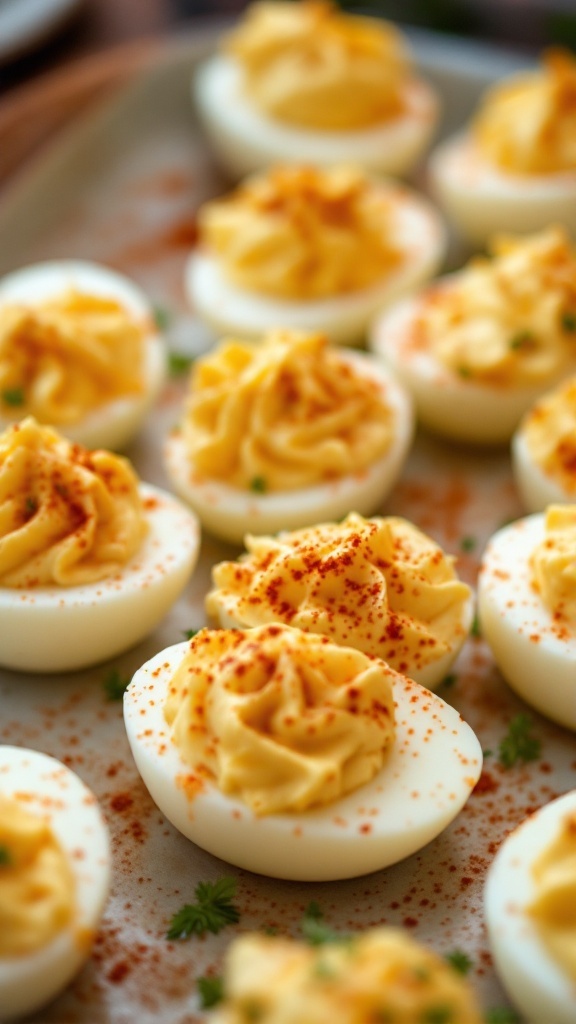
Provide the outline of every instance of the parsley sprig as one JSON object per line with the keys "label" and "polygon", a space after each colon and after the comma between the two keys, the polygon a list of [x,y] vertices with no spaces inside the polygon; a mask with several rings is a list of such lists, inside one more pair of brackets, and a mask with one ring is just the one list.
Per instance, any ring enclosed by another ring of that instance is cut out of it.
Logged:
{"label": "parsley sprig", "polygon": [[121,701],[128,686],[131,680],[130,677],[126,677],[122,676],[118,669],[112,669],[103,680],[103,686],[107,700],[111,702],[116,701]]}
{"label": "parsley sprig", "polygon": [[12,859],[9,848],[5,845],[3,843],[0,847],[0,867],[6,867],[11,865]]}
{"label": "parsley sprig", "polygon": [[20,406],[24,404],[25,400],[24,390],[21,388],[6,388],[1,393],[2,402],[6,405],[14,407]]}
{"label": "parsley sprig", "polygon": [[168,368],[170,376],[175,377],[183,376],[188,372],[194,361],[194,357],[175,352],[170,352],[168,356]]}
{"label": "parsley sprig", "polygon": [[541,740],[531,733],[532,720],[528,714],[520,713],[510,721],[507,735],[501,741],[499,745],[499,762],[503,768],[508,769],[520,762],[525,763],[535,760],[540,756],[541,748]]}
{"label": "parsley sprig", "polygon": [[323,919],[323,912],[315,901],[312,901],[305,910],[301,926],[304,939],[311,945],[316,946],[323,945],[328,943],[344,941],[346,937],[336,932],[325,923]]}
{"label": "parsley sprig", "polygon": [[213,1007],[220,1003],[224,997],[224,982],[222,976],[202,976],[197,978],[197,985],[202,1009],[208,1009]]}
{"label": "parsley sprig", "polygon": [[520,1018],[516,1012],[516,1011],[509,1007],[496,1007],[487,1011],[485,1018],[485,1024],[520,1024]]}
{"label": "parsley sprig", "polygon": [[473,962],[466,952],[460,949],[455,949],[445,954],[445,959],[452,967],[456,972],[464,976],[467,975],[473,966]]}
{"label": "parsley sprig", "polygon": [[183,635],[186,640],[190,640],[200,631],[197,629],[189,629],[182,631]]}
{"label": "parsley sprig", "polygon": [[214,883],[202,882],[195,887],[196,903],[184,905],[172,918],[165,938],[171,940],[182,940],[194,935],[202,936],[207,932],[217,934],[227,925],[237,923],[241,916],[232,901],[235,894],[237,883],[235,878],[223,877]]}

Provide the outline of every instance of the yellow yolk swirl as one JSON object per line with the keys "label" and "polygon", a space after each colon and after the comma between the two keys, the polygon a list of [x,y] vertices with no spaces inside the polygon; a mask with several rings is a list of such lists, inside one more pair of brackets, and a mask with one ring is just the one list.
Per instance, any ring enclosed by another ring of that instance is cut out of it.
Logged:
{"label": "yellow yolk swirl", "polygon": [[496,386],[527,386],[557,376],[576,359],[576,254],[565,231],[558,226],[526,238],[497,239],[492,246],[494,259],[476,258],[462,271],[427,292],[416,326],[414,346],[430,348],[441,363],[465,380]]}
{"label": "yellow yolk swirl", "polygon": [[540,399],[524,420],[522,432],[531,456],[535,463],[548,475],[554,478],[566,493],[576,494],[576,377],[572,377],[552,392]]}
{"label": "yellow yolk swirl", "polygon": [[528,910],[536,923],[540,936],[552,956],[572,980],[576,982],[576,813],[566,817],[558,834],[533,865],[532,872],[538,893]]}
{"label": "yellow yolk swirl", "polygon": [[239,796],[258,815],[304,810],[311,806],[329,803],[373,778],[383,763],[384,755],[394,736],[393,674],[383,662],[333,644],[327,639],[273,624],[253,630],[202,630],[191,642],[189,651],[171,680],[164,711],[172,736],[184,761],[199,773],[215,778],[222,792]]}
{"label": "yellow yolk swirl", "polygon": [[471,986],[466,980],[438,956],[410,939],[398,929],[380,928],[341,941],[314,947],[288,939],[258,935],[245,935],[235,940],[229,948],[225,964],[225,1000],[214,1016],[214,1024],[242,1024],[251,1019],[263,1024],[324,1024],[328,1019],[334,1024],[365,1024],[369,1021],[395,1021],[412,1024],[428,1021],[452,1021],[458,1024],[481,1024],[483,1018]]}
{"label": "yellow yolk swirl", "polygon": [[21,802],[0,795],[0,957],[17,957],[33,953],[47,945],[67,926],[73,915],[75,898],[73,877],[65,855],[47,823],[38,816],[27,811]]}
{"label": "yellow yolk swirl", "polygon": [[325,524],[272,537],[246,537],[247,555],[236,562],[222,562],[213,569],[214,588],[206,600],[207,613],[216,617],[223,608],[246,627],[268,622],[281,622],[330,637],[335,642],[384,659],[393,668],[408,675],[443,656],[463,633],[462,612],[470,597],[470,589],[456,578],[452,559],[408,521],[392,517],[366,520],[352,513],[341,524]]}
{"label": "yellow yolk swirl", "polygon": [[0,306],[0,410],[5,417],[16,418],[31,414],[41,422],[57,425],[76,423],[88,413],[117,398],[140,393],[143,387],[142,370],[144,355],[144,328],[114,300],[71,292],[36,306],[9,304]]}
{"label": "yellow yolk swirl", "polygon": [[127,460],[106,451],[91,452],[62,438],[50,428],[42,428],[31,418],[0,434],[0,585],[20,588],[47,585],[73,586],[102,580],[118,571],[138,549],[147,529],[138,490],[138,480]]}
{"label": "yellow yolk swirl", "polygon": [[533,582],[544,603],[554,617],[568,624],[573,631],[576,621],[576,505],[549,506],[546,512],[545,525],[546,533],[545,538],[532,554],[530,562],[532,571]]}
{"label": "yellow yolk swirl", "polygon": [[576,167],[576,58],[566,50],[552,50],[544,55],[543,67],[536,73],[517,76],[513,79],[499,84],[489,91],[473,125],[474,138],[482,155],[503,170],[522,175],[542,175],[575,171]]}
{"label": "yellow yolk swirl", "polygon": [[181,429],[193,472],[200,478],[219,479],[240,488],[267,492],[293,490],[360,471],[387,453],[392,442],[393,414],[380,385],[360,372],[337,351],[330,348],[322,335],[301,335],[280,331],[270,334],[260,346],[228,341],[195,364]]}
{"label": "yellow yolk swirl", "polygon": [[279,121],[308,129],[341,130],[364,128],[391,119],[403,109],[402,89],[409,72],[408,56],[401,34],[387,22],[342,14],[336,5],[326,0],[303,0],[299,3],[265,2],[252,4],[240,27],[228,38],[227,51],[242,65],[244,90],[261,111]]}
{"label": "yellow yolk swirl", "polygon": [[246,290],[283,299],[317,299],[354,292],[374,285],[396,268],[401,258],[394,234],[394,209],[389,192],[354,168],[340,165],[325,169],[302,166],[282,166],[250,178],[225,198],[205,204],[199,218],[201,239],[218,260],[226,277],[234,284]]}

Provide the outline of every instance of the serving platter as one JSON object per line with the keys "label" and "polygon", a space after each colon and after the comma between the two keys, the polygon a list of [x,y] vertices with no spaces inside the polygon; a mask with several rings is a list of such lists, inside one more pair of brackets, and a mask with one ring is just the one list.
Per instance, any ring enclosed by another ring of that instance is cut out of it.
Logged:
{"label": "serving platter", "polygon": [[[483,921],[482,894],[487,869],[503,837],[531,811],[576,785],[576,751],[572,734],[529,712],[542,752],[535,761],[506,770],[498,763],[498,747],[515,715],[527,709],[504,684],[481,637],[470,637],[451,675],[439,692],[476,730],[486,754],[483,774],[465,809],[449,829],[419,853],[384,871],[349,881],[317,884],[277,881],[238,870],[200,850],[177,833],[154,806],[136,771],[125,736],[120,702],[110,700],[106,682],[113,670],[126,679],[152,655],[205,623],[204,604],[213,564],[239,551],[205,535],[198,567],[182,598],[154,634],[114,662],[65,676],[0,673],[0,740],[45,751],[74,768],[97,795],[110,826],[114,861],[113,890],[91,960],[73,985],[61,997],[30,1020],[52,1024],[190,1023],[203,1020],[196,978],[220,971],[222,954],[235,933],[266,928],[299,936],[306,907],[315,900],[330,927],[347,933],[383,923],[401,926],[442,954],[462,949],[472,961],[471,979],[485,1008],[508,1005],[493,969]],[[196,239],[196,211],[200,202],[226,188],[202,136],[190,100],[190,79],[197,63],[213,50],[220,29],[198,31],[155,47],[132,68],[131,80],[98,107],[73,120],[43,153],[6,184],[0,199],[0,273],[42,258],[69,257],[97,259],[131,276],[144,287],[167,321],[167,342],[171,351],[192,356],[206,350],[213,340],[186,305],[182,285],[184,263]],[[498,526],[523,512],[511,478],[508,452],[471,451],[420,434],[400,480],[381,512],[408,517],[457,557],[460,575],[473,585],[485,541]],[[418,33],[412,37],[419,64],[439,89],[444,105],[441,134],[461,125],[485,85],[518,67],[520,59],[483,47]],[[240,922],[216,935],[179,942],[165,939],[169,921],[182,904],[193,901],[196,884],[225,876],[236,878]],[[143,432],[128,452],[142,478],[167,488],[161,455],[164,438],[177,419],[186,379],[172,377]],[[450,257],[455,263],[462,255],[455,246]]]}

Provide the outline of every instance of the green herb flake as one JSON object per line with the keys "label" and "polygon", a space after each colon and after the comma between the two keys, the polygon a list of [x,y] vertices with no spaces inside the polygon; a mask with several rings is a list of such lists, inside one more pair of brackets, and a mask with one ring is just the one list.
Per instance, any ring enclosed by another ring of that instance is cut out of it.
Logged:
{"label": "green herb flake", "polygon": [[471,369],[465,366],[461,366],[457,368],[457,372],[460,377],[464,379],[470,378],[472,375]]}
{"label": "green herb flake", "polygon": [[474,638],[480,638],[482,634],[481,633],[480,624],[479,620],[478,615],[475,615],[472,622],[470,631],[470,635]]}
{"label": "green herb flake", "polygon": [[30,496],[26,498],[25,507],[27,515],[31,517],[37,512],[38,508],[38,504],[35,498]]}
{"label": "green herb flake", "polygon": [[474,551],[477,546],[477,539],[471,536],[466,536],[462,538],[460,544],[461,550],[468,553]]}
{"label": "green herb flake", "polygon": [[118,669],[112,669],[103,680],[103,686],[107,700],[111,702],[116,701],[121,701],[128,686],[131,680],[130,677],[123,677]]}
{"label": "green herb flake", "polygon": [[456,972],[464,976],[467,975],[473,966],[473,961],[464,950],[455,949],[445,954],[445,959]]}
{"label": "green herb flake", "polygon": [[250,1002],[244,1002],[242,1008],[243,1016],[247,1024],[257,1024],[261,1021],[265,1014],[265,1011],[261,1004],[254,1001]]}
{"label": "green herb flake", "polygon": [[2,402],[6,405],[16,407],[24,405],[25,401],[25,394],[23,388],[6,388],[1,393]]}
{"label": "green herb flake", "polygon": [[183,631],[183,635],[186,640],[190,640],[195,636],[196,636],[199,631],[198,629],[189,629]]}
{"label": "green herb flake", "polygon": [[2,844],[0,847],[0,867],[10,866],[12,862],[12,858],[8,847]]}
{"label": "green herb flake", "polygon": [[423,1012],[421,1019],[421,1024],[450,1024],[455,1021],[455,1019],[452,1007],[438,1005],[440,1006],[430,1007]]}
{"label": "green herb flake", "polygon": [[509,769],[519,762],[524,763],[535,760],[540,756],[541,748],[541,740],[531,733],[532,720],[528,714],[520,713],[510,721],[507,735],[502,740],[499,745],[499,762],[504,769]]}
{"label": "green herb flake", "polygon": [[457,682],[458,676],[454,673],[450,673],[443,678],[441,685],[447,688],[451,688],[455,686]]}
{"label": "green herb flake", "polygon": [[174,352],[170,352],[168,356],[168,368],[170,376],[175,377],[182,376],[188,372],[194,361],[194,357]]}
{"label": "green herb flake", "polygon": [[529,329],[519,330],[515,335],[513,335],[509,342],[509,348],[512,350],[518,350],[528,346],[535,340],[534,335]]}
{"label": "green herb flake", "polygon": [[157,303],[153,308],[153,316],[155,324],[160,331],[166,330],[170,324],[171,320],[171,313],[167,308]]}
{"label": "green herb flake", "polygon": [[330,979],[335,977],[338,973],[334,965],[329,964],[324,960],[319,959],[313,966],[313,976],[319,979]]}
{"label": "green herb flake", "polygon": [[193,935],[201,936],[207,933],[217,934],[228,925],[237,923],[241,916],[232,901],[236,891],[236,878],[224,877],[213,883],[199,883],[195,889],[196,903],[184,905],[173,917],[166,935],[168,940],[184,940]]}
{"label": "green herb flake", "polygon": [[197,979],[197,986],[200,998],[202,1009],[209,1009],[219,1004],[224,999],[224,984],[222,976],[202,976]]}
{"label": "green herb flake", "polygon": [[520,1024],[520,1018],[516,1011],[509,1007],[497,1007],[487,1011],[485,1018],[485,1024]]}
{"label": "green herb flake", "polygon": [[488,758],[494,755],[492,749],[486,748],[488,749],[483,750],[482,753],[484,759]]}
{"label": "green herb flake", "polygon": [[562,326],[563,330],[569,333],[576,333],[576,312],[567,311],[562,314]]}
{"label": "green herb flake", "polygon": [[265,478],[259,476],[255,476],[250,482],[250,490],[256,493],[265,493],[267,489],[267,484]]}
{"label": "green herb flake", "polygon": [[304,913],[302,924],[302,933],[305,940],[312,946],[317,946],[329,943],[336,942],[345,941],[345,937],[336,932],[323,921],[323,913],[317,903],[313,901],[309,904]]}

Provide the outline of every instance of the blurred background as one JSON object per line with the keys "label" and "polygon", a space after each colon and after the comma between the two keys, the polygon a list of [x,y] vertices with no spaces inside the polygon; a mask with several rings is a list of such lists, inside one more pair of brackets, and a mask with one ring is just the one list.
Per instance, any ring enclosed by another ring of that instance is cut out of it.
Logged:
{"label": "blurred background", "polygon": [[[246,5],[247,0],[0,0],[0,91],[10,90],[43,72],[76,58],[100,51],[116,44],[189,29],[207,19],[239,13]],[[529,53],[549,44],[561,44],[576,48],[576,0],[342,0],[341,6],[350,11],[383,16],[402,23],[474,38]]]}

